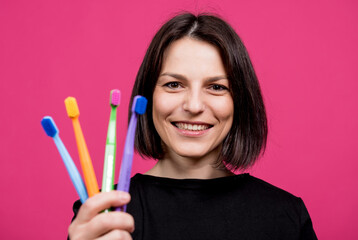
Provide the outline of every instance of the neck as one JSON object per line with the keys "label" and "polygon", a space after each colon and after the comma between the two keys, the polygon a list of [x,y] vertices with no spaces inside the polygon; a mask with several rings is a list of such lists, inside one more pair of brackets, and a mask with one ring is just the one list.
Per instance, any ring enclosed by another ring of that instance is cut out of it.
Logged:
{"label": "neck", "polygon": [[213,153],[207,156],[200,158],[193,158],[176,155],[176,153],[170,152],[165,155],[163,159],[159,160],[155,166],[144,174],[155,176],[172,178],[179,179],[186,179],[190,178],[195,179],[209,179],[222,177],[234,175],[234,174],[224,167],[222,166],[218,168],[215,167],[214,164],[217,158],[218,154]]}

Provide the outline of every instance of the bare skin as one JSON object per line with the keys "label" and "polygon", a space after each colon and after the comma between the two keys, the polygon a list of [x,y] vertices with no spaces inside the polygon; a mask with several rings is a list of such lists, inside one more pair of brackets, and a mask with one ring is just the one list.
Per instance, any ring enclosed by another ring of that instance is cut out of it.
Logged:
{"label": "bare skin", "polygon": [[[157,131],[162,140],[165,156],[150,170],[146,174],[154,176],[181,179],[190,178],[209,179],[234,175],[224,167],[218,169],[213,167],[220,153],[223,141],[232,126],[233,116],[233,100],[230,94],[229,85],[219,51],[213,46],[204,42],[188,38],[184,38],[176,41],[169,47],[165,53],[162,70],[153,94],[153,121]],[[71,224],[68,230],[71,240],[81,239],[132,239],[130,233],[134,231],[134,221],[132,215],[121,212],[115,212],[103,213],[102,211],[110,207],[126,205],[130,200],[129,194],[117,191],[106,193],[100,193],[88,199],[80,209],[76,218]]]}
{"label": "bare skin", "polygon": [[229,90],[230,86],[220,54],[219,50],[209,43],[188,37],[184,37],[172,43],[164,53],[162,69],[153,93],[153,123],[162,141],[162,146],[165,153],[164,158],[159,160],[155,166],[145,174],[161,177],[166,177],[180,179],[190,178],[203,179],[209,179],[234,175],[224,167],[218,168],[213,167],[220,153],[223,141],[232,126],[234,107],[233,100]]}
{"label": "bare skin", "polygon": [[144,174],[149,175],[160,177],[163,177],[179,179],[189,179],[187,178],[196,179],[209,179],[229,176],[233,176],[234,174],[225,168],[220,168],[218,169],[213,167],[213,163],[216,161],[217,153],[212,153],[212,156],[206,156],[205,159],[192,159],[183,157],[178,155],[173,152],[169,152],[164,158],[157,162],[155,166]]}
{"label": "bare skin", "polygon": [[128,193],[117,191],[100,193],[88,199],[81,207],[76,218],[69,227],[68,232],[71,240],[84,239],[120,239],[127,240],[132,239],[130,233],[134,232],[134,220],[132,216],[127,213],[114,211],[106,213],[102,211],[108,208],[122,206],[129,203],[130,199],[130,195]]}

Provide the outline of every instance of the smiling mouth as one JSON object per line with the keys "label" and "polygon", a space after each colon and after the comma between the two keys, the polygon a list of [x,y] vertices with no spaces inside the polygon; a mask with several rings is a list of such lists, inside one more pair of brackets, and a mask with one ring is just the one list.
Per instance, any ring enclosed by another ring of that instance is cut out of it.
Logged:
{"label": "smiling mouth", "polygon": [[190,131],[203,131],[208,129],[212,127],[213,127],[213,125],[205,124],[194,124],[190,123],[176,122],[172,122],[173,125],[178,128],[183,130]]}

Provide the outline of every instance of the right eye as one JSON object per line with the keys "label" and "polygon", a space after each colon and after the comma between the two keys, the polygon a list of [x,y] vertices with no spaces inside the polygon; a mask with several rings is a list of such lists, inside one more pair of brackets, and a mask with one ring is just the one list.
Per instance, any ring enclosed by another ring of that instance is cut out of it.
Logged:
{"label": "right eye", "polygon": [[179,82],[169,82],[163,85],[171,89],[177,89],[181,88],[181,86]]}

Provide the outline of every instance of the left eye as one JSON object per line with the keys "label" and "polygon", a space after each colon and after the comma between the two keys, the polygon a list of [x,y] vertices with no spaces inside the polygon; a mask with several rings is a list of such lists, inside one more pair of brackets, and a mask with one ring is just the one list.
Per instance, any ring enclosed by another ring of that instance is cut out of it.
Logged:
{"label": "left eye", "polygon": [[215,91],[219,91],[228,90],[228,88],[222,85],[214,84],[215,85],[211,85],[210,88],[211,89]]}

